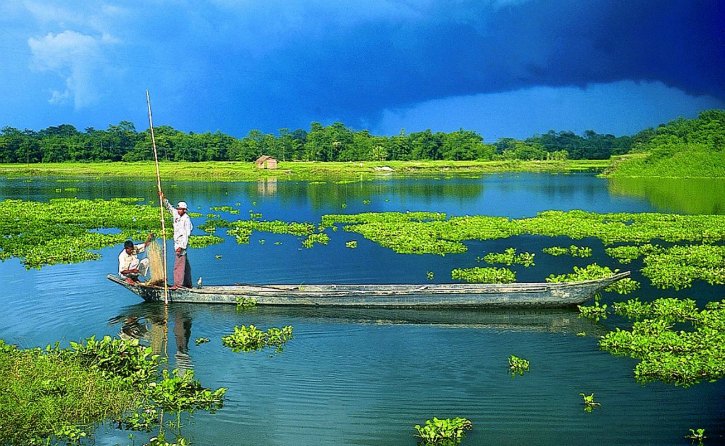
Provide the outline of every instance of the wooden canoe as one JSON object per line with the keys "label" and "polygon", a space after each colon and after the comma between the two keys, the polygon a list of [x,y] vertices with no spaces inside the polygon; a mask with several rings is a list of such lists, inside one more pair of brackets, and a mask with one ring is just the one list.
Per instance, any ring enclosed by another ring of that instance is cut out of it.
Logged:
{"label": "wooden canoe", "polygon": [[[546,283],[472,284],[376,284],[356,285],[346,284],[326,285],[316,284],[294,285],[287,284],[273,285],[255,285],[245,284],[218,286],[204,286],[200,288],[184,288],[167,291],[169,302],[237,304],[241,299],[253,299],[258,305],[352,307],[405,308],[444,308],[448,307],[487,308],[531,307],[540,308],[551,308],[573,306],[588,301],[596,292],[631,274],[627,271],[601,279],[576,282]],[[130,284],[110,273],[108,279],[126,288],[149,302],[164,301],[164,288]]]}

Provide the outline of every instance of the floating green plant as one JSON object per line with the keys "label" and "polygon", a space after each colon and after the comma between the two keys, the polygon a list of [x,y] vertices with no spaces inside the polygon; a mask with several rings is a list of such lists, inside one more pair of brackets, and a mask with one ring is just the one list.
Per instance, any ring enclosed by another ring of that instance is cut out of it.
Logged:
{"label": "floating green plant", "polygon": [[573,266],[574,272],[560,275],[551,275],[546,278],[546,282],[554,283],[563,282],[571,282],[600,279],[614,274],[619,270],[612,271],[609,267],[600,266],[595,263],[582,267]]}
{"label": "floating green plant", "polygon": [[650,279],[653,285],[659,288],[669,288],[680,289],[690,287],[694,281],[700,279],[712,285],[725,285],[725,245],[677,245],[667,248],[661,248],[645,256],[642,274]]}
{"label": "floating green plant", "polygon": [[329,241],[329,236],[325,233],[319,232],[321,233],[315,233],[309,234],[307,238],[302,242],[303,247],[308,248],[312,248],[316,244],[321,244],[326,245]]}
{"label": "floating green plant", "polygon": [[349,248],[353,249],[357,247],[357,241],[356,241],[352,240],[354,241],[349,241],[345,243],[345,245],[348,249]]}
{"label": "floating green plant", "polygon": [[534,254],[532,253],[524,252],[517,254],[515,248],[508,248],[502,253],[489,253],[484,256],[483,259],[486,263],[493,264],[503,264],[509,266],[516,264],[520,264],[526,267],[534,266]]}
{"label": "floating green plant", "polygon": [[[642,213],[620,213],[602,214],[575,210],[571,211],[545,211],[532,218],[516,219],[487,216],[466,216],[447,219],[444,213],[365,213],[350,215],[327,215],[322,218],[323,225],[330,226],[339,223],[345,224],[345,230],[359,233],[367,238],[401,253],[426,253],[443,254],[465,252],[467,248],[462,242],[466,240],[483,240],[498,239],[521,235],[533,235],[553,237],[564,236],[576,239],[591,237],[600,239],[604,244],[625,243],[647,243],[653,240],[662,240],[673,243],[682,242],[710,243],[725,240],[725,215],[689,215]],[[583,256],[589,251],[585,248],[575,251]]]}
{"label": "floating green plant", "polygon": [[597,294],[594,299],[594,304],[590,306],[578,305],[578,308],[581,316],[587,318],[592,319],[596,321],[607,318],[607,304],[600,304],[600,296]]}
{"label": "floating green plant", "polygon": [[[697,311],[693,301],[666,298],[647,303],[631,300],[624,304],[615,304],[615,311],[619,314],[636,320],[630,330],[617,329],[605,335],[599,342],[601,348],[613,354],[629,356],[640,360],[634,371],[635,378],[641,382],[656,380],[683,386],[689,386],[704,380],[716,380],[725,376],[725,301],[708,303],[703,310]],[[674,323],[684,326],[688,323],[692,326],[687,330],[673,330]]]}
{"label": "floating green plant", "polygon": [[583,393],[578,394],[583,398],[584,408],[585,412],[590,412],[595,408],[601,406],[601,404],[600,403],[595,401],[594,397],[594,393],[587,395]]}
{"label": "floating green plant", "polygon": [[510,373],[514,374],[523,375],[525,371],[529,371],[530,364],[528,360],[518,357],[514,355],[510,355],[508,359]]}
{"label": "floating green plant", "polygon": [[210,342],[210,339],[205,337],[200,337],[195,340],[195,344],[197,345],[201,345]]}
{"label": "floating green plant", "polygon": [[693,443],[696,442],[700,445],[702,445],[704,441],[707,437],[705,435],[705,429],[701,428],[695,429],[689,428],[690,433],[689,434],[685,436],[685,438],[690,439]]}
{"label": "floating green plant", "polygon": [[237,311],[254,307],[257,305],[257,300],[252,297],[240,296],[235,299],[236,303],[236,307]]}
{"label": "floating green plant", "polygon": [[192,248],[201,248],[217,244],[224,242],[221,237],[213,235],[193,235],[189,237],[189,246]]}
{"label": "floating green plant", "polygon": [[457,268],[452,270],[451,274],[453,280],[462,280],[471,283],[511,283],[516,281],[515,273],[509,269],[505,268],[489,268],[475,267],[473,268]]}
{"label": "floating green plant", "polygon": [[568,247],[561,247],[557,246],[545,248],[541,249],[544,253],[555,256],[568,255],[573,257],[577,257],[584,258],[592,256],[592,249],[589,247],[580,247],[575,245],[571,245]]}
{"label": "floating green plant", "polygon": [[465,431],[472,429],[472,424],[470,420],[461,417],[442,419],[435,418],[426,420],[424,426],[416,425],[414,426],[421,443],[426,446],[454,446],[459,444],[465,435]]}
{"label": "floating green plant", "polygon": [[292,338],[292,326],[286,326],[280,329],[276,328],[270,328],[265,333],[253,325],[243,326],[235,326],[233,333],[222,337],[222,342],[224,346],[228,347],[235,352],[260,350],[268,346],[272,346],[276,347],[277,351],[281,351],[284,345],[288,341]]}
{"label": "floating green plant", "polygon": [[226,233],[235,237],[237,242],[241,244],[247,244],[253,231],[274,233],[277,234],[289,234],[299,236],[307,236],[313,233],[315,229],[311,223],[286,222],[277,220],[271,221],[243,220],[239,220],[234,222],[230,223],[228,232]]}

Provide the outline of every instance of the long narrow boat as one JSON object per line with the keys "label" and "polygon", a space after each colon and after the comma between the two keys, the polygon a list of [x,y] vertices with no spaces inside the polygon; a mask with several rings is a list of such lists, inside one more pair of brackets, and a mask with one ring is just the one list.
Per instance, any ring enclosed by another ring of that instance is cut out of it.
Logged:
{"label": "long narrow boat", "polygon": [[[577,305],[591,298],[595,293],[620,279],[629,276],[630,272],[622,272],[602,279],[573,282],[549,283],[473,284],[381,284],[353,285],[346,284],[328,285],[307,284],[303,285],[254,285],[244,284],[168,290],[168,298],[170,302],[235,304],[244,299],[253,299],[257,305],[353,307],[402,308],[435,308],[458,307],[477,308],[496,307],[500,308],[519,307],[553,308]],[[148,302],[164,301],[164,288],[129,284],[115,275],[108,275],[109,280],[123,286]]]}

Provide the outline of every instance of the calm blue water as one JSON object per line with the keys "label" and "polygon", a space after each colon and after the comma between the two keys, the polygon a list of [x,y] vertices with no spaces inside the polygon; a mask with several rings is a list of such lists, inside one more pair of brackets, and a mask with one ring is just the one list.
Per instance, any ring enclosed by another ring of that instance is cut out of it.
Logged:
{"label": "calm blue water", "polygon": [[[655,383],[642,386],[633,380],[634,360],[614,357],[597,349],[597,337],[614,326],[615,321],[594,322],[579,319],[575,310],[539,311],[392,311],[256,308],[239,314],[232,306],[170,305],[168,334],[164,336],[164,307],[139,303],[134,295],[104,279],[106,274],[115,271],[120,246],[103,249],[98,261],[26,271],[16,259],[0,263],[4,308],[0,315],[0,339],[28,347],[133,331],[176,366],[193,369],[204,386],[229,388],[224,408],[215,414],[196,413],[182,432],[198,445],[416,445],[413,426],[433,417],[467,417],[475,424],[462,445],[600,445],[604,444],[681,445],[690,428],[705,428],[711,444],[717,444],[725,434],[725,383],[705,383],[686,389]],[[171,200],[187,200],[192,211],[207,215],[211,206],[228,205],[240,210],[240,215],[220,214],[227,219],[248,218],[250,210],[263,218],[318,223],[322,214],[384,211],[435,211],[457,216],[478,214],[525,217],[547,209],[582,209],[600,212],[663,212],[661,201],[613,190],[607,180],[584,175],[509,174],[470,178],[433,178],[344,183],[267,182],[263,183],[205,183],[183,182],[163,184]],[[515,269],[519,281],[542,281],[549,273],[562,273],[592,262],[625,269],[604,255],[600,241],[525,237],[470,243],[466,254],[439,256],[398,255],[354,234],[329,230],[330,244],[305,250],[294,236],[255,233],[249,245],[239,245],[227,236],[223,244],[190,251],[193,277],[203,277],[205,283],[260,282],[310,283],[315,282],[425,282],[429,270],[437,283],[449,281],[451,268],[479,266],[475,258],[510,247],[536,253],[536,267]],[[1,197],[34,200],[73,196],[81,198],[155,197],[154,182],[32,180],[0,179]],[[234,353],[222,346],[220,338],[242,323],[265,328],[293,325],[294,337],[282,352]],[[667,296],[694,297],[699,303],[724,297],[723,289],[700,285],[677,293],[645,287],[635,295],[645,300]],[[572,244],[592,246],[595,259],[555,259],[540,252],[542,247]],[[132,444],[127,433],[106,427],[99,429],[96,445]],[[510,377],[506,360],[511,353],[531,361],[531,371],[523,376]],[[602,406],[591,413],[584,412],[579,392],[593,393]],[[196,346],[195,338],[210,337],[211,343]],[[359,242],[356,250],[344,247],[350,239]],[[604,302],[622,299],[615,295],[604,295]],[[136,433],[135,445],[148,437]]]}

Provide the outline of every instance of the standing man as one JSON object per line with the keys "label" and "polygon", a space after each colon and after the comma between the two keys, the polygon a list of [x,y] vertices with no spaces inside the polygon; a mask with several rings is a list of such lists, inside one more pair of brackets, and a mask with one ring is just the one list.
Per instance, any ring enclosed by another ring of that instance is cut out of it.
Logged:
{"label": "standing man", "polygon": [[174,280],[173,288],[179,288],[183,287],[192,288],[191,270],[187,255],[187,248],[190,234],[193,228],[190,218],[187,213],[187,203],[180,200],[175,209],[161,192],[160,196],[164,205],[173,216],[174,242],[175,255],[173,272]]}

